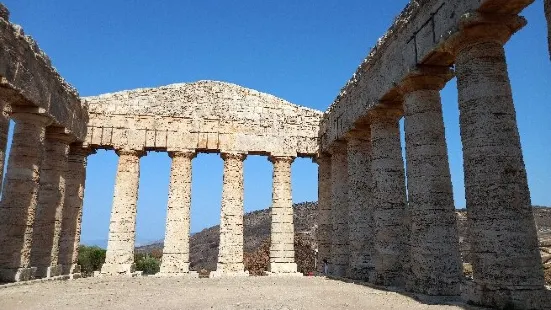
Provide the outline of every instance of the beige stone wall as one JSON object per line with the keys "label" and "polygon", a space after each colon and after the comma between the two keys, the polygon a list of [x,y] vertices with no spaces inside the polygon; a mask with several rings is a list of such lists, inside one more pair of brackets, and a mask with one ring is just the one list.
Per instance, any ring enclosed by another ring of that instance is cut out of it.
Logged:
{"label": "beige stone wall", "polygon": [[85,98],[90,104],[90,119],[86,141],[89,145],[99,148],[134,149],[138,150],[149,149],[175,151],[187,149],[214,152],[236,152],[252,154],[270,154],[278,156],[314,156],[318,150],[318,132],[322,112],[294,105],[276,97],[232,84],[212,81],[202,81],[188,84],[176,84],[153,89],[140,89]]}

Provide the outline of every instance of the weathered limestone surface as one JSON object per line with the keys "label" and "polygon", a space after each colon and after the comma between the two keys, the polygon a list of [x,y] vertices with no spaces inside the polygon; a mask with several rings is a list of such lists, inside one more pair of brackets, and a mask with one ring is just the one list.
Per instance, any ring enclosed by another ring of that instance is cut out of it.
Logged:
{"label": "weathered limestone surface", "polygon": [[292,198],[291,181],[291,167],[294,157],[283,157],[273,156],[269,158],[273,165],[273,189],[272,196],[273,202],[270,210],[271,214],[271,236],[269,274],[274,274],[278,275],[285,274],[297,274],[297,264],[295,263],[294,240],[294,228]]}
{"label": "weathered limestone surface", "polygon": [[349,212],[348,219],[350,261],[347,276],[349,278],[368,281],[374,269],[372,254],[374,251],[374,229],[372,195],[371,160],[371,142],[369,130],[352,132],[347,137],[348,192],[348,202]]}
{"label": "weathered limestone surface", "polygon": [[348,194],[348,187],[347,148],[345,141],[336,145],[331,151],[331,210],[332,224],[331,247],[330,274],[334,276],[341,277],[346,276],[349,264],[349,240],[348,223],[349,219]]}
{"label": "weathered limestone surface", "polygon": [[107,248],[106,259],[102,267],[101,273],[113,275],[122,274],[130,275],[135,272],[134,255],[137,204],[139,183],[140,167],[140,158],[144,153],[137,151],[124,151],[118,150],[119,160],[111,216],[111,220],[109,228],[109,236]]}
{"label": "weathered limestone surface", "polygon": [[19,113],[14,113],[11,118],[16,122],[8,164],[3,196],[0,208],[0,253],[0,281],[12,282],[33,279],[36,268],[31,268],[30,263],[31,248],[35,215],[39,185],[39,176],[43,155],[43,146],[45,135],[45,127],[52,121],[47,117],[42,115]]}
{"label": "weathered limestone surface", "polygon": [[375,283],[385,285],[403,285],[403,257],[407,255],[405,246],[406,228],[404,224],[406,201],[404,166],[401,149],[399,123],[401,111],[389,108],[372,111],[370,117],[371,124],[372,160],[371,170],[373,182],[373,216],[375,224],[375,255],[374,259],[375,269]]}
{"label": "weathered limestone surface", "polygon": [[246,154],[236,153],[222,153],[221,156],[224,162],[223,186],[221,212],[220,237],[219,250],[217,268],[216,272],[211,272],[211,277],[249,275],[244,271],[243,256],[243,200],[244,196],[243,175],[243,162],[246,158]]}
{"label": "weathered limestone surface", "polygon": [[31,257],[31,265],[37,268],[36,277],[55,277],[61,274],[61,265],[58,264],[59,252],[59,245],[63,215],[63,211],[66,186],[66,176],[68,172],[68,158],[69,144],[74,140],[71,136],[65,133],[63,129],[55,127],[47,127],[46,136],[44,146],[45,155],[41,166],[40,177],[40,184],[38,194],[38,200],[33,230],[33,235]]}
{"label": "weathered limestone surface", "polygon": [[7,144],[9,129],[9,111],[10,107],[6,102],[0,99],[0,192],[2,191],[3,179],[3,174],[5,165],[5,161]]}
{"label": "weathered limestone surface", "polygon": [[465,183],[473,269],[474,287],[469,298],[476,303],[495,306],[502,306],[512,304],[519,308],[532,308],[528,302],[539,299],[533,296],[527,297],[531,290],[542,290],[544,282],[542,267],[538,250],[538,243],[517,124],[511,88],[503,45],[513,32],[509,25],[481,24],[476,23],[465,30],[464,36],[456,45],[457,59],[456,65],[459,100],[460,120],[465,176]]}
{"label": "weathered limestone surface", "polygon": [[318,242],[317,265],[319,273],[327,273],[331,259],[331,237],[333,232],[332,223],[332,201],[331,197],[332,192],[331,163],[331,158],[329,154],[324,153],[317,157],[316,161],[318,165],[318,205],[317,224],[318,222],[317,234]]}
{"label": "weathered limestone surface", "polygon": [[190,274],[189,267],[190,210],[191,206],[192,159],[196,156],[196,152],[192,151],[186,152],[173,152],[169,153],[172,160],[168,205],[162,263],[160,269],[160,274],[167,276],[182,276]]}
{"label": "weathered limestone surface", "polygon": [[170,85],[153,89],[140,89],[86,98],[90,105],[90,119],[86,142],[95,147],[131,149],[155,149],[173,151],[192,149],[214,152],[230,152],[285,156],[314,156],[318,150],[318,140],[319,124],[322,112],[292,104],[276,97],[232,84],[212,81],[200,81],[195,83]]}
{"label": "weathered limestone surface", "polygon": [[66,128],[78,139],[82,141],[86,135],[86,125],[88,121],[87,103],[81,101],[76,90],[63,79],[52,65],[48,57],[38,46],[37,42],[29,36],[25,35],[21,26],[9,23],[9,13],[5,7],[0,4],[3,13],[0,17],[0,99],[8,102],[13,106],[20,106],[32,112],[48,115],[57,126]]}
{"label": "weathered limestone surface", "polygon": [[66,174],[65,185],[65,198],[63,212],[62,228],[60,242],[59,262],[62,266],[62,273],[74,277],[80,277],[80,267],[78,264],[78,252],[80,241],[83,202],[85,185],[87,157],[91,151],[82,147],[82,145],[77,143],[70,146],[68,157],[68,170]]}
{"label": "weathered limestone surface", "polygon": [[409,265],[410,278],[406,279],[406,288],[411,291],[429,295],[441,295],[448,296],[460,294],[461,263],[459,253],[459,243],[455,215],[451,178],[448,159],[440,91],[454,74],[447,68],[420,69],[418,74],[407,79],[401,85],[404,95],[404,118],[407,166],[408,212],[410,221],[409,232],[410,258]]}
{"label": "weathered limestone surface", "polygon": [[479,12],[501,14],[506,15],[518,13],[535,0],[467,0],[457,1],[435,0],[419,0],[410,2],[384,36],[380,38],[365,60],[361,64],[325,114],[321,125],[321,151],[328,151],[332,143],[340,139],[358,123],[367,116],[367,112],[383,101],[394,100],[398,93],[397,84],[420,64],[443,66],[451,66],[454,62],[454,55],[446,46],[447,41],[459,31],[462,20],[471,13]]}

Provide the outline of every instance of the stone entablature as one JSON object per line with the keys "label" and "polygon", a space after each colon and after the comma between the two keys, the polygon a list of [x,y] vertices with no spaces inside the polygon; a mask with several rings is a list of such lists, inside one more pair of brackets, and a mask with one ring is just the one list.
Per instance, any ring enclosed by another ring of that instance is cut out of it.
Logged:
{"label": "stone entablature", "polygon": [[37,42],[29,36],[25,35],[21,26],[10,23],[8,10],[0,4],[0,100],[7,102],[12,106],[12,110],[46,115],[53,120],[52,126],[63,127],[79,141],[83,141],[86,134],[86,124],[88,120],[87,104],[81,101],[77,91],[62,78],[52,65],[50,59],[38,46]]}
{"label": "stone entablature", "polygon": [[[535,0],[468,0],[456,1],[434,0],[412,0],[397,18],[384,36],[380,38],[375,46],[350,79],[325,114],[320,126],[321,150],[328,151],[331,144],[338,140],[343,139],[344,135],[366,119],[368,111],[385,102],[393,102],[400,96],[399,83],[416,70],[418,65],[424,65],[448,67],[453,65],[455,58],[449,43],[455,39],[459,31],[469,22],[491,24],[511,18]],[[516,21],[510,20],[511,31],[514,32],[523,26],[523,19]]]}
{"label": "stone entablature", "polygon": [[90,118],[86,143],[95,148],[104,148],[171,151],[194,150],[205,152],[238,152],[243,153],[282,156],[299,156],[312,157],[317,153],[319,125],[323,112],[298,106],[270,95],[228,83],[212,81],[201,81],[187,84],[175,84],[157,88],[140,89],[84,98],[90,105]]}

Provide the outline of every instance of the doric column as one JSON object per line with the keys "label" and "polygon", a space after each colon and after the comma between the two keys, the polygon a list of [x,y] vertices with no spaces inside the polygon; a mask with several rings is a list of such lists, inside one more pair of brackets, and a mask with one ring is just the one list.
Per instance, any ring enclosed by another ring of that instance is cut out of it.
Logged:
{"label": "doric column", "polygon": [[86,173],[87,156],[94,151],[83,147],[82,144],[75,143],[70,146],[68,158],[68,170],[65,181],[66,185],[65,190],[65,198],[63,210],[62,230],[61,232],[59,262],[62,266],[62,274],[69,275],[73,278],[80,278],[80,267],[78,264],[78,253],[80,241],[82,212],[85,185]]}
{"label": "doric column", "polygon": [[373,280],[378,284],[395,286],[403,284],[403,258],[408,256],[407,250],[404,244],[407,232],[404,223],[406,215],[405,209],[406,205],[406,198],[404,168],[400,139],[399,120],[401,115],[401,111],[389,108],[380,108],[370,112],[372,151],[372,161],[371,168],[373,183],[373,214],[375,225],[375,276]]}
{"label": "doric column", "polygon": [[331,158],[329,154],[320,154],[316,159],[318,166],[318,208],[317,221],[318,225],[317,232],[318,251],[317,256],[317,272],[327,275],[331,258],[331,247],[332,225],[331,202]]}
{"label": "doric column", "polygon": [[350,261],[347,276],[349,278],[360,280],[369,281],[370,277],[374,270],[374,265],[372,259],[372,255],[374,251],[374,231],[372,193],[371,160],[371,147],[370,132],[368,128],[361,130],[355,130],[347,135],[348,195],[348,204],[349,212],[348,219]]}
{"label": "doric column", "polygon": [[4,101],[0,99],[0,192],[2,191],[3,179],[3,175],[5,164],[6,150],[9,131],[9,121],[10,119],[8,111],[10,108],[8,104]]}
{"label": "doric column", "polygon": [[530,195],[517,125],[516,115],[503,45],[515,30],[526,22],[520,17],[506,25],[497,23],[480,24],[480,19],[475,19],[473,24],[464,26],[463,35],[455,47],[461,134],[462,141],[468,223],[470,230],[471,251],[474,285],[469,299],[478,304],[502,307],[509,305],[521,308],[533,307],[524,303],[538,298],[526,294],[542,289],[544,284],[543,272],[538,247],[537,233],[533,216]]}
{"label": "doric column", "polygon": [[409,277],[406,281],[406,288],[411,291],[429,295],[451,296],[460,294],[461,265],[451,178],[448,159],[440,91],[453,76],[453,72],[448,67],[442,68],[429,67],[420,69],[402,82],[401,87],[404,98],[404,107],[408,198],[410,262]]}
{"label": "doric column", "polygon": [[348,184],[347,147],[345,142],[338,142],[330,149],[331,155],[331,218],[332,222],[331,251],[330,268],[329,273],[334,276],[339,277],[345,277],[348,268],[350,255],[349,248],[348,223]]}
{"label": "doric column", "polygon": [[294,157],[290,157],[270,156],[270,160],[273,164],[273,185],[271,213],[271,234],[270,257],[270,262],[268,270],[268,274],[273,275],[303,275],[297,272],[297,264],[295,263],[294,240],[294,229],[292,197],[291,182],[291,167]]}
{"label": "doric column", "polygon": [[139,182],[140,168],[140,157],[144,155],[143,151],[129,150],[117,150],[119,158],[110,223],[106,259],[100,273],[113,275],[122,274],[130,275],[135,272],[134,256],[136,219]]}
{"label": "doric column", "polygon": [[192,179],[192,160],[196,155],[196,151],[188,151],[184,152],[168,152],[172,160],[166,226],[162,263],[160,269],[160,275],[167,276],[190,276],[189,268],[190,232],[191,185]]}
{"label": "doric column", "polygon": [[40,173],[40,183],[38,195],[38,200],[34,224],[31,257],[31,265],[37,268],[36,273],[36,278],[49,277],[53,277],[61,275],[61,266],[59,263],[59,245],[62,221],[68,164],[67,165],[69,144],[75,139],[62,128],[56,127],[47,127],[44,146],[46,156],[44,156]]}
{"label": "doric column", "polygon": [[0,281],[11,282],[33,279],[36,268],[31,268],[30,259],[33,231],[39,184],[39,174],[43,156],[43,146],[45,134],[45,127],[52,122],[47,116],[28,113],[13,113],[11,117],[16,123],[12,142],[2,200],[0,210]]}
{"label": "doric column", "polygon": [[211,277],[215,277],[228,275],[232,276],[249,275],[244,271],[243,256],[243,198],[244,194],[243,177],[243,165],[246,155],[241,153],[222,153],[221,156],[224,161],[223,190],[222,194],[221,217],[219,250],[217,268],[216,272],[211,272]]}

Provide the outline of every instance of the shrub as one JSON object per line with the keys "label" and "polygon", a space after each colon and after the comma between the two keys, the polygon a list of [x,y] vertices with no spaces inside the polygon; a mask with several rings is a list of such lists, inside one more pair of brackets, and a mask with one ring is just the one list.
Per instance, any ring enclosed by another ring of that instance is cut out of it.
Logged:
{"label": "shrub", "polygon": [[159,259],[149,255],[150,254],[136,254],[135,256],[135,260],[136,270],[141,271],[144,273],[142,274],[150,275],[158,273],[160,270],[160,261]]}
{"label": "shrub", "polygon": [[105,262],[106,250],[103,249],[97,246],[91,246],[79,245],[78,263],[81,267],[81,272],[83,277],[88,277],[92,275],[94,271],[99,271],[104,262]]}

